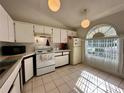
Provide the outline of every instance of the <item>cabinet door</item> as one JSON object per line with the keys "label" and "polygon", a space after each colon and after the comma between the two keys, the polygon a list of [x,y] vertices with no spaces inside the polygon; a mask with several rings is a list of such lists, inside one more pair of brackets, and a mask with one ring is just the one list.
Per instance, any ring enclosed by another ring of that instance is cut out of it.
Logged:
{"label": "cabinet door", "polygon": [[56,28],[53,28],[53,43],[60,43],[60,29]]}
{"label": "cabinet door", "polygon": [[0,41],[8,41],[8,26],[7,13],[6,12],[0,4]]}
{"label": "cabinet door", "polygon": [[67,43],[67,31],[63,29],[61,29],[61,43]]}
{"label": "cabinet door", "polygon": [[47,34],[51,35],[52,33],[53,27],[44,26],[46,27],[44,27],[45,31],[45,34]]}
{"label": "cabinet door", "polygon": [[0,93],[4,93],[2,91],[2,87],[0,90]]}
{"label": "cabinet door", "polygon": [[30,43],[34,42],[34,35],[33,28],[33,24],[26,23],[22,22],[17,22],[16,20],[15,25],[16,38],[16,42],[21,42]]}
{"label": "cabinet door", "polygon": [[69,62],[69,56],[68,55],[65,55],[61,56],[55,57],[55,61],[56,67],[62,66],[68,64]]}
{"label": "cabinet door", "polygon": [[76,37],[77,37],[77,32],[74,32],[73,30],[73,36]]}
{"label": "cabinet door", "polygon": [[35,25],[34,28],[35,33],[44,33],[44,26],[39,25]]}
{"label": "cabinet door", "polygon": [[9,93],[17,93],[15,87],[13,86],[10,91]]}
{"label": "cabinet door", "polygon": [[14,28],[14,23],[11,17],[8,15],[8,24],[9,36],[9,42],[14,42],[15,41]]}
{"label": "cabinet door", "polygon": [[73,32],[69,30],[67,32],[68,36],[73,36]]}
{"label": "cabinet door", "polygon": [[24,60],[25,73],[25,82],[32,78],[33,76],[33,57],[31,57]]}
{"label": "cabinet door", "polygon": [[12,88],[10,92],[11,93],[21,93],[20,85],[20,81],[19,72],[16,78]]}

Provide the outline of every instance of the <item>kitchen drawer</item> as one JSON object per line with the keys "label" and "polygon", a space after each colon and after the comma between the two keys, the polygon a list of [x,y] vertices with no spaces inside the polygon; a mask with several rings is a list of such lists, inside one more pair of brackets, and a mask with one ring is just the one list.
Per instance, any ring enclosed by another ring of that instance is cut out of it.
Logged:
{"label": "kitchen drawer", "polygon": [[69,55],[69,52],[63,52],[63,55]]}
{"label": "kitchen drawer", "polygon": [[38,76],[48,73],[52,71],[55,71],[55,65],[52,65],[50,66],[38,69],[37,70],[37,76]]}
{"label": "kitchen drawer", "polygon": [[55,53],[55,56],[62,56],[62,52],[58,53]]}

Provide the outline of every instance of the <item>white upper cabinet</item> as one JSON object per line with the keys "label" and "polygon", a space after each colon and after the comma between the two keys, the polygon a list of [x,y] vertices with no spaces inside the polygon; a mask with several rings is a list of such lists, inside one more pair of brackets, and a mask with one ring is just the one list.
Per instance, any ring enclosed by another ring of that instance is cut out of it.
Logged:
{"label": "white upper cabinet", "polygon": [[60,43],[61,42],[60,39],[60,29],[56,28],[53,28],[53,43]]}
{"label": "white upper cabinet", "polygon": [[14,26],[12,18],[11,18],[1,5],[0,6],[0,41],[10,42],[14,42]]}
{"label": "white upper cabinet", "polygon": [[34,25],[34,29],[35,33],[44,34],[52,35],[52,33],[53,27],[46,26],[38,25]]}
{"label": "white upper cabinet", "polygon": [[45,26],[44,29],[45,34],[53,35],[52,34],[53,30],[53,27]]}
{"label": "white upper cabinet", "polygon": [[77,37],[77,32],[73,31],[73,36],[76,37]]}
{"label": "white upper cabinet", "polygon": [[61,29],[61,43],[67,43],[67,30],[63,29]]}
{"label": "white upper cabinet", "polygon": [[44,33],[44,26],[40,25],[34,25],[34,29],[35,33],[42,33],[40,34]]}
{"label": "white upper cabinet", "polygon": [[15,28],[16,38],[16,42],[30,43],[34,42],[34,35],[33,28],[33,24],[22,22],[15,21]]}
{"label": "white upper cabinet", "polygon": [[1,5],[0,6],[0,41],[8,41],[8,35],[9,37],[8,33],[9,35],[8,30],[8,26],[7,13]]}
{"label": "white upper cabinet", "polygon": [[67,32],[68,36],[73,36],[73,32],[69,30]]}
{"label": "white upper cabinet", "polygon": [[78,37],[77,36],[77,32],[69,30],[66,32],[68,32],[68,36]]}
{"label": "white upper cabinet", "polygon": [[9,36],[9,42],[14,42],[15,41],[14,28],[14,22],[10,16],[8,14],[8,24]]}

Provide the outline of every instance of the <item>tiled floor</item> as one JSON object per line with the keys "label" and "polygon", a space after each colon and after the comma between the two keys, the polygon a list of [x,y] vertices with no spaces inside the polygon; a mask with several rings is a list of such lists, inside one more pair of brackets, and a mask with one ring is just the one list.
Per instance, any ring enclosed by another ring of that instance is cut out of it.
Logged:
{"label": "tiled floor", "polygon": [[39,77],[35,77],[29,81],[24,85],[24,89],[23,93],[124,93],[123,88],[124,90],[124,80],[122,79],[107,73],[101,71],[84,65],[80,64],[79,65],[73,66],[70,65],[66,66],[56,69],[56,71]]}

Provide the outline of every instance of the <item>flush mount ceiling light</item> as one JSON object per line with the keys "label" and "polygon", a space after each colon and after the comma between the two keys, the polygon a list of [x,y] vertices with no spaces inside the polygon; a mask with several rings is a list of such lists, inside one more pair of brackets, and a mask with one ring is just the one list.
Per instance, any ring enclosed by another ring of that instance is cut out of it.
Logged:
{"label": "flush mount ceiling light", "polygon": [[87,9],[84,9],[83,14],[84,14],[84,18],[81,22],[81,27],[86,28],[88,28],[90,24],[90,20],[88,19],[86,13],[87,15]]}
{"label": "flush mount ceiling light", "polygon": [[61,4],[60,0],[48,0],[48,6],[51,11],[56,12],[60,9],[61,5]]}

